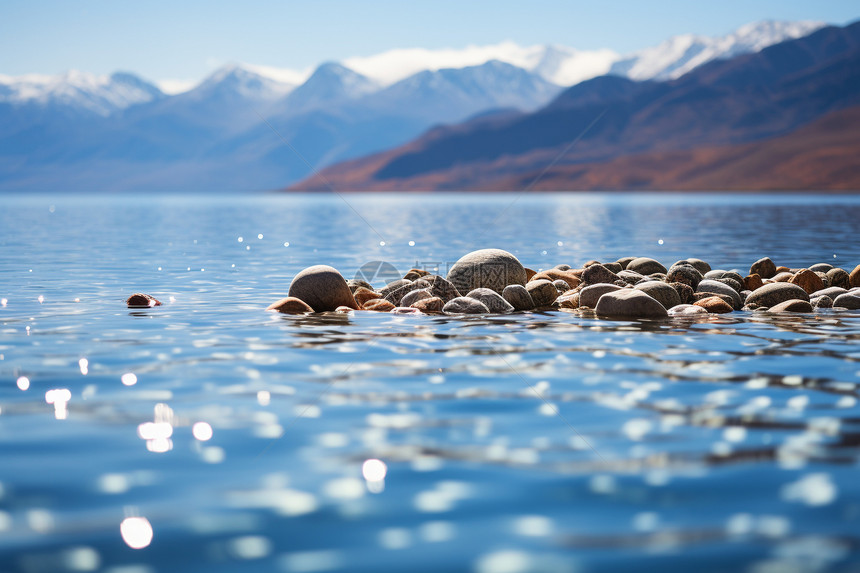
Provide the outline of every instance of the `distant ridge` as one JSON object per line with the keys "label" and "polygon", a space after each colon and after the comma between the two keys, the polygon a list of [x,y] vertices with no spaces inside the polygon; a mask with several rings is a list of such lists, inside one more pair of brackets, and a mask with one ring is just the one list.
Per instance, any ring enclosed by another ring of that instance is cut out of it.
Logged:
{"label": "distant ridge", "polygon": [[[844,27],[826,27],[806,37],[771,46],[759,52],[711,62],[675,80],[637,82],[615,76],[598,77],[568,89],[540,111],[487,125],[480,123],[438,128],[398,149],[328,168],[322,173],[337,190],[521,189],[534,182],[539,189],[796,189],[860,189],[860,181],[848,163],[860,150],[857,139],[848,131],[857,131],[856,114],[850,109],[860,104],[860,22]],[[555,166],[540,175],[597,116],[601,118]],[[292,187],[296,189],[321,189],[325,187],[313,177]],[[788,172],[797,173],[794,184],[785,177]],[[804,149],[804,141],[817,142]],[[821,165],[812,169],[815,157]]]}

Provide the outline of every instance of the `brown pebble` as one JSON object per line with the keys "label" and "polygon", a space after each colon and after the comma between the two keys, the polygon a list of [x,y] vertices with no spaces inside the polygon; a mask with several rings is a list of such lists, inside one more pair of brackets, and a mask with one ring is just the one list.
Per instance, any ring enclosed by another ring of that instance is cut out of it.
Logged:
{"label": "brown pebble", "polygon": [[362,307],[363,310],[367,310],[381,312],[389,312],[396,307],[394,304],[384,299],[379,298],[377,299],[372,299],[365,303]]}
{"label": "brown pebble", "polygon": [[806,269],[802,269],[791,278],[788,282],[796,284],[805,290],[809,294],[825,288],[825,286],[821,278],[813,271]]}
{"label": "brown pebble", "polygon": [[526,273],[527,281],[531,279],[537,272],[531,269],[526,267],[524,269]]}
{"label": "brown pebble", "polygon": [[791,272],[791,270],[789,267],[781,266],[777,266],[776,269],[776,273],[778,274],[782,272]]}
{"label": "brown pebble", "polygon": [[794,275],[794,273],[787,271],[780,271],[771,279],[775,282],[789,282]]}
{"label": "brown pebble", "polygon": [[718,296],[714,295],[699,300],[693,303],[696,306],[702,307],[710,313],[716,313],[718,314],[729,313],[733,311],[733,306]]}
{"label": "brown pebble", "polygon": [[769,309],[769,312],[794,312],[809,313],[813,312],[813,308],[810,302],[797,299],[791,299],[775,305]]}
{"label": "brown pebble", "polygon": [[303,314],[315,311],[305,302],[295,297],[286,297],[270,305],[266,310],[269,311],[275,311],[287,314]]}
{"label": "brown pebble", "polygon": [[744,278],[743,282],[746,290],[754,291],[755,290],[763,285],[762,277],[756,273],[752,273]]}
{"label": "brown pebble", "polygon": [[417,279],[430,274],[428,271],[421,269],[417,269],[413,268],[406,273],[403,278],[409,280],[413,281]]}
{"label": "brown pebble", "polygon": [[569,271],[564,271],[556,269],[547,269],[549,270],[542,271],[529,278],[528,281],[543,279],[549,280],[551,282],[558,280],[562,280],[566,282],[571,289],[576,288],[581,282],[579,276]]}
{"label": "brown pebble", "polygon": [[160,306],[162,303],[150,295],[143,293],[133,293],[126,301],[127,306],[130,308],[145,308],[157,306]]}
{"label": "brown pebble", "polygon": [[411,307],[419,310],[425,313],[431,314],[434,313],[441,313],[445,302],[440,297],[431,297],[419,300],[412,304]]}
{"label": "brown pebble", "polygon": [[860,265],[857,265],[849,274],[849,283],[850,287],[860,287]]}
{"label": "brown pebble", "polygon": [[357,303],[362,307],[367,301],[375,299],[382,298],[381,294],[371,290],[364,287],[358,287],[354,292],[354,297]]}

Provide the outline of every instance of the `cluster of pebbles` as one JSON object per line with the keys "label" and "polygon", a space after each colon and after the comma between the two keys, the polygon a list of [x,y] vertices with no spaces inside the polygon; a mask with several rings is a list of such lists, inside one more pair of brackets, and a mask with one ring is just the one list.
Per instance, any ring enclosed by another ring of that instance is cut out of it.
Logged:
{"label": "cluster of pebbles", "polygon": [[801,269],[778,266],[768,257],[756,261],[744,277],[738,270],[713,270],[707,262],[694,258],[677,261],[668,268],[654,259],[643,257],[625,257],[613,262],[589,261],[577,269],[564,264],[539,272],[524,267],[513,254],[499,249],[484,249],[464,255],[444,277],[413,268],[404,277],[377,290],[365,281],[356,279],[348,281],[334,268],[324,265],[312,266],[298,273],[290,285],[289,296],[270,305],[267,310],[289,313],[370,311],[406,314],[492,314],[538,310],[561,310],[591,312],[601,317],[641,319],[737,311],[810,312],[825,308],[860,309],[860,264],[850,272],[823,262]]}

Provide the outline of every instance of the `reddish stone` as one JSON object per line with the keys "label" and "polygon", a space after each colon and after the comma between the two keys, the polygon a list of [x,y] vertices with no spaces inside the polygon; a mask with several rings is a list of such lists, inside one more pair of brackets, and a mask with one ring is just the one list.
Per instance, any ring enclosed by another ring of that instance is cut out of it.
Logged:
{"label": "reddish stone", "polygon": [[287,314],[302,314],[315,311],[305,302],[295,297],[286,297],[270,305],[266,310],[269,311],[275,311]]}
{"label": "reddish stone", "polygon": [[150,295],[143,293],[134,293],[126,301],[127,306],[130,308],[145,308],[157,306],[160,306],[162,303]]}
{"label": "reddish stone", "polygon": [[820,277],[813,271],[806,269],[802,269],[791,278],[788,282],[799,286],[802,288],[809,294],[810,294],[826,287]]}
{"label": "reddish stone", "polygon": [[724,313],[729,313],[733,311],[732,305],[727,302],[718,296],[710,296],[697,301],[692,304],[702,307],[708,312],[721,314]]}
{"label": "reddish stone", "polygon": [[744,277],[744,286],[746,290],[753,291],[760,287],[764,284],[761,277],[756,272]]}
{"label": "reddish stone", "polygon": [[370,300],[362,306],[363,310],[368,310],[380,312],[389,312],[397,307],[392,303],[384,299],[379,298]]}

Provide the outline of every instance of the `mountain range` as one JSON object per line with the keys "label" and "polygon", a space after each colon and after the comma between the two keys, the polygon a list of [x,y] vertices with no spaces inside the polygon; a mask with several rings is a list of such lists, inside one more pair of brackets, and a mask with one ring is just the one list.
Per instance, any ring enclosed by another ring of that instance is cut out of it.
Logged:
{"label": "mountain range", "polygon": [[[559,46],[520,47],[510,43],[459,50],[397,50],[370,57],[321,64],[306,78],[298,73],[249,65],[233,65],[222,68],[188,91],[167,95],[154,84],[127,72],[103,77],[76,71],[57,76],[0,77],[0,190],[141,191],[237,191],[279,188],[312,175],[314,170],[405,144],[430,129],[426,140],[464,121],[466,126],[491,125],[541,113],[558,106],[584,81],[609,73],[634,80],[673,80],[715,59],[753,53],[783,40],[802,37],[822,26],[813,22],[760,22],[719,38],[680,36],[625,57],[609,50],[581,51]],[[591,88],[579,97],[604,97]],[[609,81],[603,89],[623,91]]]}
{"label": "mountain range", "polygon": [[824,27],[807,36],[727,59],[714,60],[669,81],[636,81],[616,75],[600,76],[568,88],[548,105],[532,113],[483,118],[453,126],[441,126],[403,146],[372,156],[330,167],[322,172],[324,179],[312,178],[295,186],[299,189],[324,189],[331,185],[338,190],[497,189],[860,189],[860,169],[856,160],[860,145],[856,120],[860,115],[860,22],[844,27]]}

